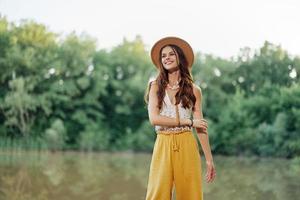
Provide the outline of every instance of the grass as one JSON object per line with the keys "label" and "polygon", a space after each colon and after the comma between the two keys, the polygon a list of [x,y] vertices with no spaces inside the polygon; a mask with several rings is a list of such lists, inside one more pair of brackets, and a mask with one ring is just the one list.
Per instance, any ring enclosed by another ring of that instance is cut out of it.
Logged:
{"label": "grass", "polygon": [[46,143],[43,139],[39,138],[30,138],[26,139],[22,138],[16,138],[0,137],[0,151],[14,151],[33,150],[48,150],[47,144]]}

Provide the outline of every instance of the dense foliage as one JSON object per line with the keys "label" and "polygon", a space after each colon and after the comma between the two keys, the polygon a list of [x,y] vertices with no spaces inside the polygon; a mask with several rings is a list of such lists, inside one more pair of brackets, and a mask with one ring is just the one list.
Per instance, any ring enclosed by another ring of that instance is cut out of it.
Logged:
{"label": "dense foliage", "polygon": [[[139,35],[132,42],[124,39],[123,43],[109,50],[97,48],[97,41],[89,36],[72,34],[62,37],[48,30],[44,25],[29,21],[24,21],[17,25],[8,21],[4,18],[0,18],[0,148],[6,148],[16,141],[25,147],[34,140],[37,148],[47,147],[53,149],[108,150],[125,150],[152,151],[155,134],[153,127],[149,124],[146,106],[143,97],[149,79],[157,73],[150,60],[147,48]],[[241,49],[237,56],[227,60],[198,52],[193,69],[193,79],[202,88],[204,117],[209,120],[209,130],[211,146],[214,153],[237,155],[241,154],[288,157],[300,156],[300,84],[299,79],[300,59],[289,54],[279,46],[266,42],[261,48],[254,51],[248,48]]]}

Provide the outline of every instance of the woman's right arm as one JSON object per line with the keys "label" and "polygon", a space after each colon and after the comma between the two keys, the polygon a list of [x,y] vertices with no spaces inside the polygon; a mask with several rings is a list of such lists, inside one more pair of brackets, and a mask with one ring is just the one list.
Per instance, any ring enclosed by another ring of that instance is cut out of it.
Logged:
{"label": "woman's right arm", "polygon": [[[151,84],[149,94],[149,99],[148,104],[149,102],[148,108],[148,112],[150,123],[154,126],[178,126],[178,123],[175,118],[166,117],[159,114],[159,110],[157,106],[158,105],[158,101],[157,96],[158,86],[154,80]],[[191,123],[192,122],[188,119],[180,119],[180,125],[190,125]]]}

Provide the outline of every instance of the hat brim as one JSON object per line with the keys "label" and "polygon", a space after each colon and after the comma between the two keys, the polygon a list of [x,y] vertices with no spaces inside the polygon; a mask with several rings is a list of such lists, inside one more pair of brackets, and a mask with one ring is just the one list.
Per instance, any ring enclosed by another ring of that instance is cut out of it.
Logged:
{"label": "hat brim", "polygon": [[161,64],[160,57],[159,53],[160,55],[161,48],[162,48],[167,45],[175,45],[182,49],[183,52],[187,60],[188,66],[186,66],[190,69],[191,69],[194,61],[194,54],[193,50],[189,44],[184,40],[180,38],[176,37],[165,37],[156,42],[153,46],[151,50],[151,58],[153,63],[158,69]]}

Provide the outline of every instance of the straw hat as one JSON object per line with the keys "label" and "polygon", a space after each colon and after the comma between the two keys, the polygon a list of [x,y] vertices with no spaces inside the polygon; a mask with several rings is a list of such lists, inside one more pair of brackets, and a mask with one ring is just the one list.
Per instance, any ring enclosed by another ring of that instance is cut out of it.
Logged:
{"label": "straw hat", "polygon": [[160,52],[161,48],[167,45],[175,45],[182,49],[183,52],[187,60],[188,64],[188,68],[191,69],[194,61],[194,54],[192,49],[190,45],[184,40],[180,38],[176,37],[165,37],[156,42],[153,46],[151,50],[151,58],[153,63],[157,68],[161,65],[160,56]]}

